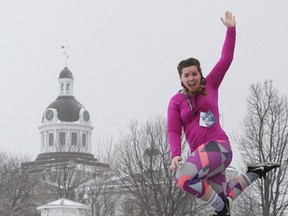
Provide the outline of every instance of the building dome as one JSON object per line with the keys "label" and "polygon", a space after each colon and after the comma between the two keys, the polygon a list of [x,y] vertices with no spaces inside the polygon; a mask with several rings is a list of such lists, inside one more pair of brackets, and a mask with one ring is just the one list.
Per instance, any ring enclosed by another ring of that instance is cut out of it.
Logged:
{"label": "building dome", "polygon": [[[74,122],[79,120],[80,116],[80,112],[81,108],[85,109],[83,105],[76,100],[73,96],[59,96],[56,100],[49,105],[46,110],[50,109],[48,108],[53,108],[57,110],[58,115],[58,119],[63,122]],[[44,118],[45,112],[43,115],[43,120]]]}
{"label": "building dome", "polygon": [[52,123],[56,121],[71,123],[76,122],[84,122],[90,124],[90,116],[88,112],[83,105],[76,100],[73,94],[73,85],[74,81],[72,73],[66,66],[60,73],[58,81],[59,83],[59,94],[55,101],[54,101],[48,106],[44,112],[42,119],[43,124],[49,123],[48,124]]}
{"label": "building dome", "polygon": [[74,79],[72,73],[68,68],[69,67],[66,67],[60,72],[59,79],[62,78],[69,78]]}

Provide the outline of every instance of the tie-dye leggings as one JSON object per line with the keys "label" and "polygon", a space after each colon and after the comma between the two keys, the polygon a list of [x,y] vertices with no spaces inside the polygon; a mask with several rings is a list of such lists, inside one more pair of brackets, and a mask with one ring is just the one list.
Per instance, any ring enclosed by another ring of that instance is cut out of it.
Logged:
{"label": "tie-dye leggings", "polygon": [[245,174],[236,177],[228,182],[226,182],[225,170],[229,165],[232,159],[232,155],[230,143],[226,141],[218,140],[210,141],[201,145],[193,152],[192,152],[184,163],[184,164],[179,167],[176,173],[176,181],[180,188],[190,193],[199,198],[203,198],[206,193],[206,201],[213,192],[214,191],[223,199],[227,196],[231,197],[233,200],[251,183]]}

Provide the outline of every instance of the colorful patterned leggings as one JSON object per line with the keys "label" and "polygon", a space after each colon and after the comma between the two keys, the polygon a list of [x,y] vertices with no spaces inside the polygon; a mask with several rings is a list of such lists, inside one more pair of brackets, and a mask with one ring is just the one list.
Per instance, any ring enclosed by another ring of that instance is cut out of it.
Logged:
{"label": "colorful patterned leggings", "polygon": [[176,173],[176,181],[180,188],[192,194],[197,197],[202,199],[206,201],[211,197],[214,191],[223,199],[227,196],[231,197],[234,200],[251,182],[246,174],[243,174],[232,179],[228,182],[226,182],[225,170],[229,165],[232,159],[231,147],[229,142],[220,140],[210,141],[201,145],[193,152],[189,156],[182,166],[180,166]]}

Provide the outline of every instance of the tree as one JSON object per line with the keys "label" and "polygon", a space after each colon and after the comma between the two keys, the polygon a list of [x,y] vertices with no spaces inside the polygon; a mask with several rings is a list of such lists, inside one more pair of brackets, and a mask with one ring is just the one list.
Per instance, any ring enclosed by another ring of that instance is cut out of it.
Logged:
{"label": "tree", "polygon": [[[94,216],[100,215],[103,216],[109,216],[113,215],[115,200],[118,200],[119,196],[119,192],[117,193],[113,187],[109,184],[109,180],[111,180],[113,174],[109,168],[108,168],[99,174],[99,171],[94,172],[94,177],[89,181],[83,184],[83,191],[85,191],[85,196],[87,197],[86,202],[91,208],[91,215]],[[108,164],[112,164],[114,159],[113,150],[113,141],[112,140],[108,141],[102,142],[98,145],[98,154],[99,154],[97,158],[103,163]]]}
{"label": "tree", "polygon": [[195,201],[195,198],[183,191],[175,184],[172,173],[168,170],[169,165],[171,161],[166,128],[166,121],[161,117],[158,116],[153,119],[148,120],[147,122],[141,125],[136,121],[131,121],[128,134],[122,136],[117,144],[115,158],[114,162],[111,166],[113,172],[119,179],[114,181],[115,185],[121,186],[121,191],[126,192],[124,198],[122,198],[122,210],[125,215],[164,215],[168,216],[177,215],[196,215],[200,215],[206,205]]}
{"label": "tree", "polygon": [[21,169],[21,163],[28,160],[25,157],[13,156],[9,154],[2,151],[0,154],[0,215],[7,216],[33,215],[37,215],[36,208],[37,197],[36,188],[37,182],[32,179],[29,173]]}
{"label": "tree", "polygon": [[104,172],[101,174],[95,172],[95,176],[91,179],[80,186],[79,185],[78,190],[79,198],[82,197],[82,201],[81,199],[78,200],[88,205],[91,209],[91,215],[94,216],[99,215],[103,216],[107,216],[111,215],[110,212],[111,207],[114,203],[117,198],[113,189],[108,186],[107,183],[110,178],[110,173],[108,172]]}
{"label": "tree", "polygon": [[281,168],[271,171],[266,178],[266,180],[262,179],[249,187],[249,192],[245,193],[247,202],[243,201],[243,209],[249,210],[251,215],[261,215],[265,216],[272,215],[274,216],[287,215],[287,211],[288,201],[287,197],[288,189],[287,167],[288,139],[288,111],[287,96],[280,96],[278,90],[273,87],[272,81],[266,81],[262,84],[252,84],[250,88],[250,94],[247,100],[248,104],[247,114],[244,119],[243,124],[243,135],[238,139],[236,141],[241,150],[242,157],[246,163],[269,162],[269,161],[281,163]]}

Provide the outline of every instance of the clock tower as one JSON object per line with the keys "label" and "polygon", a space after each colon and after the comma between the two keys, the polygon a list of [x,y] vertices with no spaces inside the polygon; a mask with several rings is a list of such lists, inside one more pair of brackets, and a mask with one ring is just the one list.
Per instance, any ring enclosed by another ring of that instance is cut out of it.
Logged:
{"label": "clock tower", "polygon": [[45,166],[53,166],[53,164],[70,162],[77,163],[84,165],[104,167],[109,166],[106,164],[99,163],[91,152],[91,137],[93,128],[88,110],[74,97],[73,90],[74,79],[72,74],[68,67],[65,67],[60,73],[58,80],[59,84],[59,92],[58,96],[44,111],[42,118],[42,123],[39,127],[41,139],[41,152],[37,157],[35,161],[21,164],[25,167],[29,167],[33,166],[35,169],[38,165]]}

